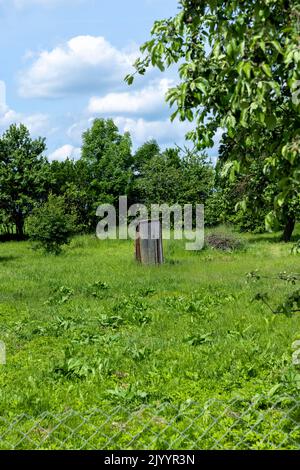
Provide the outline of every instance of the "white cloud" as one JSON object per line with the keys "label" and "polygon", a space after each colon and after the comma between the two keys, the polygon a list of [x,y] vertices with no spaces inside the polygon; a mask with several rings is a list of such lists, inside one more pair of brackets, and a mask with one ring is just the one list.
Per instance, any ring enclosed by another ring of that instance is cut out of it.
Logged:
{"label": "white cloud", "polygon": [[56,150],[48,156],[48,160],[51,161],[55,160],[62,161],[67,159],[68,158],[76,160],[80,158],[81,154],[81,149],[68,144],[66,144]]}
{"label": "white cloud", "polygon": [[3,112],[0,107],[0,131],[2,132],[6,130],[11,124],[18,124],[23,123],[28,129],[33,136],[48,134],[52,133],[53,129],[50,129],[49,124],[49,116],[45,114],[36,114],[28,115],[20,113],[8,108]]}
{"label": "white cloud", "polygon": [[153,81],[146,87],[140,90],[130,92],[116,93],[110,93],[102,97],[92,97],[89,102],[88,108],[88,112],[95,114],[143,114],[143,115],[152,114],[157,111],[161,112],[165,109],[168,109],[165,102],[165,95],[168,90],[174,83],[174,81],[166,78]]}
{"label": "white cloud", "polygon": [[0,81],[0,130],[1,130],[10,124],[16,119],[18,118],[18,117],[17,113],[16,113],[7,106],[6,99],[6,85],[4,81]]}
{"label": "white cloud", "polygon": [[126,73],[130,72],[132,64],[136,56],[136,51],[127,52],[118,50],[102,37],[88,36],[78,36],[71,39],[66,43],[59,46],[50,51],[42,51],[27,70],[24,71],[20,79],[19,93],[24,97],[48,97],[61,97],[74,92],[86,93],[109,87],[115,84],[121,84]]}
{"label": "white cloud", "polygon": [[[151,139],[155,139],[162,145],[172,145],[175,143],[182,144],[185,139],[185,134],[192,129],[192,124],[188,122],[181,122],[177,120],[173,122],[170,121],[169,117],[155,120],[147,120],[141,117],[116,116],[112,118],[119,129],[120,133],[129,132],[132,137],[134,146],[136,147]],[[91,127],[94,117],[84,119],[80,120],[69,127],[67,131],[67,135],[71,142],[76,146],[80,146],[82,142],[82,135],[84,131]]]}
{"label": "white cloud", "polygon": [[130,132],[134,142],[137,145],[142,145],[146,140],[154,139],[163,145],[172,145],[175,143],[182,143],[185,139],[185,135],[192,127],[191,123],[187,122],[181,122],[177,120],[172,123],[169,118],[164,120],[148,121],[142,118],[135,119],[126,117],[116,117],[114,120],[116,125],[118,126],[121,132]]}
{"label": "white cloud", "polygon": [[215,146],[219,146],[223,135],[226,131],[226,129],[220,128],[218,128],[216,133],[214,139]]}
{"label": "white cloud", "polygon": [[11,124],[18,121],[20,116],[14,111],[8,108],[4,109],[3,107],[1,110],[0,108],[0,130],[3,131]]}
{"label": "white cloud", "polygon": [[49,124],[49,119],[48,115],[40,113],[29,115],[24,114],[16,112],[7,105],[6,100],[6,89],[5,82],[0,81],[0,131],[2,132],[6,130],[10,125],[14,123],[18,124],[22,123],[27,126],[27,127],[34,136],[46,133],[48,134],[52,132]]}
{"label": "white cloud", "polygon": [[50,129],[49,118],[49,116],[45,114],[39,113],[38,114],[28,115],[22,116],[20,113],[18,121],[23,123],[29,130],[33,135],[42,135],[45,133],[49,134],[53,132],[53,129]]}
{"label": "white cloud", "polygon": [[83,119],[73,124],[68,128],[66,133],[68,137],[74,144],[79,145],[81,144],[82,140],[82,135],[84,131],[91,127],[93,122],[95,118],[93,117],[88,118],[90,119]]}

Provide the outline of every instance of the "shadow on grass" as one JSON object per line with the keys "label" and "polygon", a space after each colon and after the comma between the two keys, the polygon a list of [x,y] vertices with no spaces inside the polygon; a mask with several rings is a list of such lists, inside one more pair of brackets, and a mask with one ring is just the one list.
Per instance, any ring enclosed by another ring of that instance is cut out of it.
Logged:
{"label": "shadow on grass", "polygon": [[0,235],[0,243],[2,242],[19,241],[24,241],[28,239],[25,235],[21,236],[16,234],[9,234],[3,233],[1,234]]}
{"label": "shadow on grass", "polygon": [[5,263],[9,263],[7,262],[13,261],[19,258],[20,258],[20,256],[10,255],[8,256],[0,256],[0,264]]}
{"label": "shadow on grass", "polygon": [[[265,234],[257,235],[252,235],[251,238],[247,239],[247,242],[251,244],[260,242],[259,243],[263,242],[268,243],[281,243],[284,245],[285,243],[282,238],[282,234],[280,232],[279,234],[273,235],[263,235]],[[290,243],[295,243],[299,240],[299,236],[300,235],[297,234],[293,235],[290,241]]]}

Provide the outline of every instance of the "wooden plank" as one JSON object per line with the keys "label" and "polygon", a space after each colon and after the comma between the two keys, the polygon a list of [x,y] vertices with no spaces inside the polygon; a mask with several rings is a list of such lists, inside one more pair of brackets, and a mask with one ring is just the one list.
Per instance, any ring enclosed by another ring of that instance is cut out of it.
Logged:
{"label": "wooden plank", "polygon": [[136,250],[136,260],[146,265],[149,264],[162,264],[163,262],[162,230],[161,224],[159,220],[150,221],[148,220],[140,221],[140,222],[137,228],[137,234],[135,250]]}

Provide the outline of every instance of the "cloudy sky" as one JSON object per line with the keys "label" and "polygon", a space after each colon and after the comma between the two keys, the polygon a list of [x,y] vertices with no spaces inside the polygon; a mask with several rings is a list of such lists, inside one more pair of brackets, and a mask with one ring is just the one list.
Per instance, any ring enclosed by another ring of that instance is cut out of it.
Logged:
{"label": "cloudy sky", "polygon": [[[176,73],[169,71],[163,74],[152,71],[144,77],[139,77],[133,86],[127,87],[123,77],[132,71],[132,64],[137,56],[139,45],[149,38],[149,33],[154,20],[171,16],[177,11],[177,0],[67,0],[0,0],[0,134],[13,122],[24,122],[34,136],[41,135],[47,137],[47,156],[51,159],[77,158],[80,154],[81,139],[82,133],[96,117],[113,117],[121,132],[130,131],[135,149],[149,138],[155,138],[163,147],[176,144],[184,145],[184,136],[190,125],[186,123],[169,123],[170,110],[164,101],[164,95],[169,86],[176,83]],[[214,156],[217,149],[211,149],[208,154]]]}

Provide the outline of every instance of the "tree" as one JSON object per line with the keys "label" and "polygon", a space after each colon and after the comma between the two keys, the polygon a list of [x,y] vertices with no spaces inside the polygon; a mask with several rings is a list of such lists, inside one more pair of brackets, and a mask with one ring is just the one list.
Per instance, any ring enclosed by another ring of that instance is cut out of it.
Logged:
{"label": "tree", "polygon": [[94,219],[93,202],[94,204],[93,196],[90,192],[89,169],[87,162],[80,159],[76,161],[68,159],[62,161],[53,161],[50,166],[52,180],[51,185],[51,192],[57,196],[63,196],[67,207],[71,208],[76,214],[78,222],[78,228],[85,230],[89,230],[94,228],[92,224]]}
{"label": "tree", "polygon": [[215,173],[211,163],[209,163],[205,154],[200,154],[194,150],[190,150],[186,149],[181,159],[182,176],[181,191],[181,204],[186,204],[190,203],[197,204],[206,204],[213,191]]}
{"label": "tree", "polygon": [[[284,240],[289,241],[295,224],[296,213],[294,207],[299,201],[300,171],[300,115],[299,83],[300,73],[300,37],[299,33],[300,7],[299,0],[238,1],[234,0],[221,1],[211,0],[181,0],[178,14],[173,18],[155,22],[152,31],[152,38],[140,48],[144,56],[136,61],[135,65],[137,73],[144,74],[151,65],[162,70],[179,62],[180,83],[169,91],[166,98],[171,105],[177,105],[172,117],[195,122],[195,129],[187,135],[201,149],[213,146],[213,138],[219,128],[224,129],[226,134],[237,144],[238,153],[230,156],[227,169],[233,178],[240,171],[247,174],[254,159],[261,155],[264,160],[264,169],[276,187],[273,203],[274,207],[266,218],[266,225],[270,230],[280,219],[285,223]],[[129,84],[133,82],[134,76],[130,75],[125,78]]]}
{"label": "tree", "polygon": [[[274,198],[276,194],[276,186],[272,181],[268,174],[264,172],[265,160],[262,155],[258,155],[251,163],[246,173],[240,172],[235,178],[224,178],[223,173],[231,159],[231,155],[237,155],[239,151],[238,146],[235,141],[228,136],[223,136],[219,151],[219,156],[216,168],[216,187],[222,213],[220,215],[220,222],[230,222],[237,226],[242,231],[265,232],[265,218],[272,209]],[[244,210],[248,208],[252,210]]]}
{"label": "tree", "polygon": [[140,203],[142,199],[140,180],[144,175],[144,170],[147,166],[147,163],[152,160],[155,156],[159,156],[161,152],[160,148],[158,144],[155,140],[151,140],[146,142],[137,149],[133,157],[132,169],[133,173],[133,182],[130,189],[129,198],[130,205],[133,204]]}
{"label": "tree", "polygon": [[160,148],[156,140],[151,140],[146,142],[141,146],[139,147],[135,153],[133,161],[133,169],[136,176],[138,176],[141,174],[142,168],[145,164],[155,156],[159,155],[160,153]]}
{"label": "tree", "polygon": [[164,153],[153,154],[152,158],[144,162],[140,169],[140,174],[137,179],[136,184],[136,189],[139,201],[149,206],[151,204],[161,204],[168,203],[170,204],[179,202],[181,195],[181,190],[182,174],[180,166],[180,160],[179,155],[169,151],[162,152]]}
{"label": "tree", "polygon": [[94,230],[96,222],[96,208],[103,203],[111,203],[117,205],[119,196],[129,194],[133,179],[133,175],[130,134],[121,135],[117,127],[111,119],[96,119],[90,128],[83,134],[82,157],[76,161],[68,159],[62,162],[51,162],[52,185],[51,190],[54,195],[63,196],[68,207],[77,213],[78,228],[86,230]]}
{"label": "tree", "polygon": [[179,148],[168,148],[164,152],[156,153],[140,167],[140,172],[137,176],[136,185],[137,193],[139,200],[149,206],[151,204],[172,204],[176,203],[181,204],[204,204],[207,200],[212,191],[214,179],[214,172],[212,166],[207,161],[205,156],[193,151],[187,150],[182,154]]}
{"label": "tree", "polygon": [[129,193],[132,182],[132,170],[131,139],[129,133],[120,134],[117,127],[112,120],[96,119],[91,128],[86,131],[83,135],[82,160],[87,166],[87,175],[89,182],[89,192],[93,199],[93,208],[94,212],[100,203],[108,202],[113,204],[117,203],[119,196],[124,195]]}
{"label": "tree", "polygon": [[63,197],[50,194],[48,200],[41,205],[33,209],[32,213],[28,219],[28,231],[30,239],[34,242],[36,248],[41,248],[46,252],[58,255],[62,250],[62,246],[70,243],[71,237],[76,232],[76,215],[69,210],[67,211],[65,201]]}
{"label": "tree", "polygon": [[41,200],[46,196],[49,179],[48,163],[42,155],[46,148],[44,139],[40,138],[33,140],[30,136],[28,129],[22,124],[18,126],[13,123],[0,139],[0,205],[3,217],[6,217],[6,223],[10,222],[15,225],[17,235],[23,238],[25,217],[29,214],[34,203]]}

